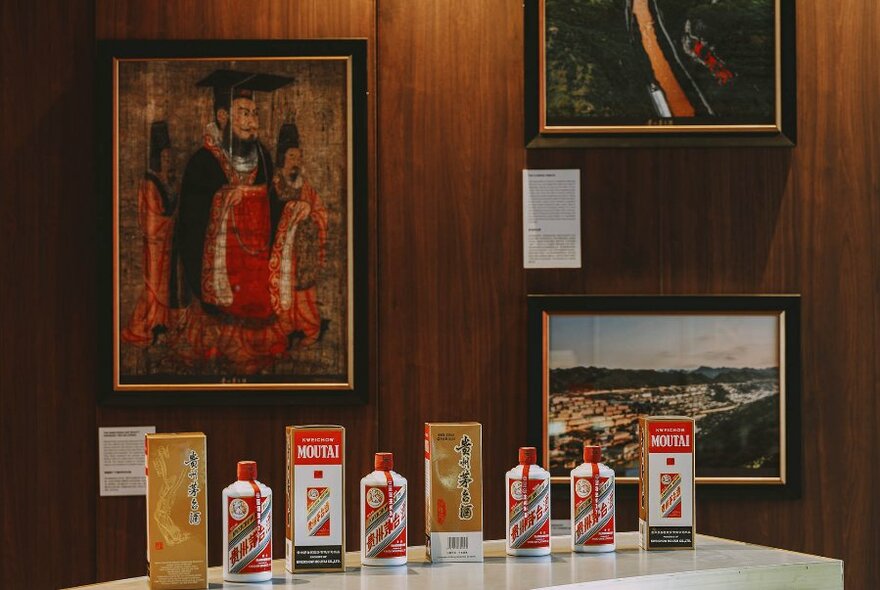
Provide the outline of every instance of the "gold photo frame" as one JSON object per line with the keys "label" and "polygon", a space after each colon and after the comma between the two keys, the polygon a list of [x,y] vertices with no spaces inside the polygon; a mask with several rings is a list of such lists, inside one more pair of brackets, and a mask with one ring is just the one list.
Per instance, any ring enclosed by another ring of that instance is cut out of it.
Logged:
{"label": "gold photo frame", "polygon": [[619,483],[635,483],[638,478],[638,416],[680,415],[696,418],[696,481],[701,484],[739,484],[797,489],[800,465],[799,372],[799,297],[786,295],[746,296],[591,296],[529,295],[529,379],[530,441],[541,450],[541,460],[555,483],[568,483],[568,472],[581,462],[582,445],[600,445],[603,450],[603,461],[615,470]]}
{"label": "gold photo frame", "polygon": [[525,4],[526,145],[531,148],[578,147],[684,146],[750,145],[791,147],[796,143],[795,9],[793,0],[751,0],[747,3],[711,3],[682,0],[603,0],[573,4],[564,0],[527,0]]}
{"label": "gold photo frame", "polygon": [[101,346],[102,367],[111,383],[101,398],[106,403],[341,403],[365,401],[367,368],[366,193],[366,40],[300,40],[296,41],[108,41],[99,42],[99,161],[107,168],[101,179],[101,247],[106,265],[99,278],[107,311]]}

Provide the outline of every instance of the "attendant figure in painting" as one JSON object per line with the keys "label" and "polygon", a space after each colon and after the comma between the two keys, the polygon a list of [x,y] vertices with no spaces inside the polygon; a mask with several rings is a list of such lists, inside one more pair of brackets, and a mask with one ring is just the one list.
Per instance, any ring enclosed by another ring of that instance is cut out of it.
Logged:
{"label": "attendant figure in painting", "polygon": [[281,283],[277,291],[279,299],[274,304],[284,331],[289,334],[301,336],[297,346],[304,347],[315,343],[321,334],[321,318],[317,303],[317,293],[316,282],[319,269],[323,266],[328,224],[327,212],[319,195],[303,174],[303,154],[300,146],[298,129],[294,123],[287,123],[281,127],[276,148],[276,169],[273,179],[273,190],[285,212],[279,225],[274,245],[273,260],[281,264],[277,274]]}
{"label": "attendant figure in painting", "polygon": [[160,335],[166,332],[171,322],[169,307],[169,283],[171,264],[171,249],[177,203],[176,183],[171,143],[167,123],[162,120],[151,124],[149,150],[149,167],[139,185],[138,192],[138,222],[143,235],[143,265],[144,287],[126,328],[122,332],[122,340],[140,347],[147,347],[155,343]]}

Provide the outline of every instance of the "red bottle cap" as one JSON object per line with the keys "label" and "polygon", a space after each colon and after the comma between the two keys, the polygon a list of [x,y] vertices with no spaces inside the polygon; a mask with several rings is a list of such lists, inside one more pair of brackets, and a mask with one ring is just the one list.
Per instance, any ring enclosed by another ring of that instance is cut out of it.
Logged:
{"label": "red bottle cap", "polygon": [[237,478],[241,481],[252,481],[257,479],[257,463],[254,461],[239,461],[237,465]]}
{"label": "red bottle cap", "polygon": [[387,452],[375,453],[374,460],[374,469],[378,471],[389,471],[393,470],[394,463],[393,458],[393,453]]}
{"label": "red bottle cap", "polygon": [[584,462],[589,463],[601,463],[601,447],[597,446],[584,445],[583,452],[583,458]]}
{"label": "red bottle cap", "polygon": [[519,447],[519,463],[524,465],[529,463],[529,465],[536,464],[537,456],[537,452],[535,447]]}

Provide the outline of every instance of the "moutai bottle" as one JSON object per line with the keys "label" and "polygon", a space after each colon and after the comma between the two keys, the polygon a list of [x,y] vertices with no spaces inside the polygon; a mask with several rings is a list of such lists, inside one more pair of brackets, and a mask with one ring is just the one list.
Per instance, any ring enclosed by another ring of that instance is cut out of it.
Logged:
{"label": "moutai bottle", "polygon": [[536,464],[537,453],[535,447],[520,447],[519,452],[519,465],[507,472],[506,479],[507,510],[506,517],[506,551],[508,555],[519,556],[538,556],[550,554],[550,474]]}
{"label": "moutai bottle", "polygon": [[266,581],[272,579],[272,490],[257,480],[257,464],[253,461],[240,461],[237,465],[237,481],[224,489],[222,495],[223,519],[223,544],[224,548],[223,577],[226,581],[243,582]]}
{"label": "moutai bottle", "polygon": [[609,552],[615,550],[615,475],[612,469],[601,463],[601,447],[585,445],[583,451],[584,463],[572,470],[570,479],[571,491],[571,534],[572,550],[576,552]]}
{"label": "moutai bottle", "polygon": [[374,459],[375,470],[362,479],[360,485],[361,533],[361,564],[371,566],[392,566],[407,564],[407,480],[393,470],[393,453],[376,453]]}

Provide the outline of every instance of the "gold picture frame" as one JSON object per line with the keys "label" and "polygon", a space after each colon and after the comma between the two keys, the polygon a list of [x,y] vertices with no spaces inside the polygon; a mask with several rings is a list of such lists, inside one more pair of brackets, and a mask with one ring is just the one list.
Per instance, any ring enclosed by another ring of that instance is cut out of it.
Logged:
{"label": "gold picture frame", "polygon": [[101,177],[100,241],[106,268],[98,278],[106,304],[100,364],[110,383],[100,397],[104,403],[196,403],[203,404],[296,403],[363,403],[366,399],[367,351],[366,210],[366,40],[240,41],[99,41],[99,160],[107,171]]}
{"label": "gold picture frame", "polygon": [[637,423],[639,415],[682,415],[696,418],[696,482],[702,484],[762,486],[797,491],[799,484],[800,461],[799,374],[799,296],[789,295],[735,296],[589,296],[533,295],[529,297],[529,377],[530,441],[541,450],[541,460],[555,483],[568,483],[568,471],[581,462],[580,454],[583,444],[603,446],[603,460],[616,471],[618,483],[638,482],[638,452]]}
{"label": "gold picture frame", "polygon": [[575,4],[562,0],[527,0],[525,4],[526,42],[526,143],[529,148],[722,145],[793,146],[796,142],[796,102],[794,6],[793,0],[755,0],[747,7],[725,3],[700,3],[687,0],[610,0]]}

